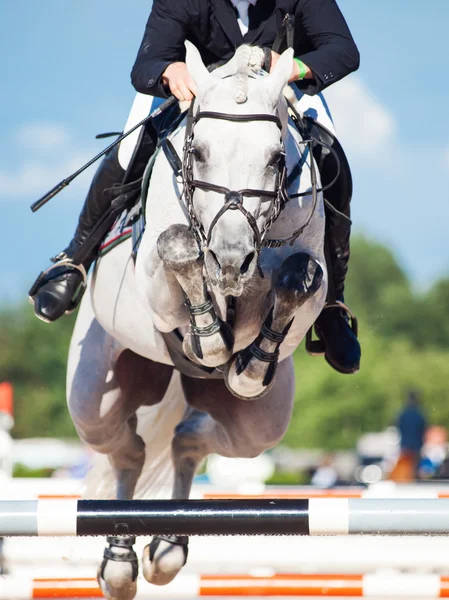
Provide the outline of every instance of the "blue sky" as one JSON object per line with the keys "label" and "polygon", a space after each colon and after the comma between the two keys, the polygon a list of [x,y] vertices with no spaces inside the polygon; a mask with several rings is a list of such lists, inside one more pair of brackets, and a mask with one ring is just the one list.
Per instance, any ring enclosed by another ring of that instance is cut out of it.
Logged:
{"label": "blue sky", "polygon": [[[49,257],[64,247],[73,233],[92,172],[80,179],[33,216],[28,205],[105,146],[93,138],[98,132],[122,129],[134,95],[129,76],[152,2],[148,0],[63,0],[3,0],[0,4],[0,205],[2,224],[0,263],[0,300],[19,300],[37,273],[47,265]],[[449,0],[375,0],[342,0],[338,1],[361,52],[360,72],[333,86],[327,97],[343,144],[350,160],[354,179],[353,217],[355,228],[391,245],[417,287],[426,288],[439,276],[449,276],[449,137],[447,60],[449,56]]]}

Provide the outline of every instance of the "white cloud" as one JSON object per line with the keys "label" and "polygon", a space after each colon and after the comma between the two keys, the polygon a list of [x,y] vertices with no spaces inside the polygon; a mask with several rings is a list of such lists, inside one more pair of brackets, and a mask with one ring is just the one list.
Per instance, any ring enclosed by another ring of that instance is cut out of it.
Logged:
{"label": "white cloud", "polygon": [[325,93],[336,128],[338,137],[346,150],[351,154],[356,154],[364,158],[372,158],[379,155],[381,150],[385,148],[385,144],[391,144],[396,139],[397,131],[397,126],[395,118],[391,112],[369,89],[358,76],[351,76],[330,87]]}
{"label": "white cloud", "polygon": [[15,136],[17,143],[21,146],[32,150],[47,151],[58,150],[66,146],[69,142],[69,134],[65,125],[57,123],[41,122],[23,123],[19,128]]}
{"label": "white cloud", "polygon": [[[13,135],[14,143],[27,151],[21,153],[23,158],[16,168],[8,170],[0,169],[0,201],[8,201],[22,199],[31,202],[43,195],[65,178],[69,176],[87,162],[94,154],[93,150],[77,148],[70,136],[68,129],[63,124],[53,123],[31,122],[33,123],[22,124]],[[88,173],[82,175],[71,184],[70,188],[78,187],[85,184],[92,175],[92,168]],[[42,157],[42,150],[46,151]]]}
{"label": "white cloud", "polygon": [[[14,200],[20,198],[31,202],[43,195],[62,180],[70,175],[84,164],[92,157],[92,153],[79,153],[77,154],[69,153],[69,158],[61,161],[52,161],[40,162],[32,160],[24,163],[14,172],[10,172],[0,171],[0,201]],[[76,184],[85,184],[86,174],[75,180],[70,187],[75,187]]]}

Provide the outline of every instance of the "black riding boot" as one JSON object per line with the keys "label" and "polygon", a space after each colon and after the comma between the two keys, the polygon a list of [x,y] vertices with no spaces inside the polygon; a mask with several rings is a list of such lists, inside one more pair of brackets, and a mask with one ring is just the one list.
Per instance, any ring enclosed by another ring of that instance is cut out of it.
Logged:
{"label": "black riding boot", "polygon": [[[323,131],[320,137],[335,149],[340,159],[340,175],[332,187],[325,192],[326,199],[340,214],[326,206],[325,253],[329,276],[329,285],[327,302],[314,326],[318,341],[312,341],[311,330],[306,337],[306,350],[313,355],[324,355],[327,362],[337,371],[344,374],[352,374],[358,372],[360,368],[361,349],[357,337],[357,321],[355,317],[344,303],[344,284],[347,272],[350,253],[350,233],[351,229],[350,212],[350,202],[352,194],[352,183],[349,166],[343,151],[337,140],[323,138]],[[336,172],[335,160],[328,151],[318,148],[316,157],[318,161],[323,186],[332,181]]]}
{"label": "black riding boot", "polygon": [[[118,159],[118,146],[114,147],[103,159],[92,181],[79,221],[74,237],[67,248],[53,259],[55,264],[39,275],[29,292],[30,299],[33,303],[36,316],[46,322],[53,322],[65,313],[69,313],[77,307],[85,290],[88,270],[96,257],[98,248],[104,236],[113,224],[118,215],[113,205],[115,196],[111,191],[112,188],[132,182],[142,177],[145,167],[155,148],[155,142],[153,136],[143,132],[140,138],[130,165],[126,171],[120,166]],[[137,195],[137,187],[129,184],[132,188],[132,194]]]}
{"label": "black riding boot", "polygon": [[[333,216],[329,219],[330,223],[326,235],[326,259],[329,269],[329,290],[327,302],[315,323],[315,331],[320,342],[311,342],[316,346],[308,349],[311,354],[324,354],[326,361],[337,371],[344,374],[352,374],[358,372],[360,368],[361,349],[357,337],[357,321],[344,302],[344,284],[350,252],[349,245],[350,223]],[[341,222],[332,223],[333,218]]]}

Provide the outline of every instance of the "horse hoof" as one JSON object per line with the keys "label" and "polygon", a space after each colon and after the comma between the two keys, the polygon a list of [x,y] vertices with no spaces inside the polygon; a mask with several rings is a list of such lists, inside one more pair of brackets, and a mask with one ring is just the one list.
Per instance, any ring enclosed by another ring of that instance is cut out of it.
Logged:
{"label": "horse hoof", "polygon": [[107,561],[107,563],[102,565],[98,570],[97,579],[99,586],[104,596],[109,600],[131,600],[136,596],[137,590],[137,580],[132,580],[132,568],[130,564],[122,563],[116,563],[113,561]]}
{"label": "horse hoof", "polygon": [[171,582],[186,563],[188,551],[188,538],[185,536],[175,536],[159,537],[155,536],[149,545],[144,548],[142,560],[142,568],[145,579],[149,582],[156,585],[165,585]]}
{"label": "horse hoof", "polygon": [[208,338],[199,338],[201,356],[198,356],[198,350],[194,351],[196,346],[194,337],[191,333],[187,333],[183,342],[183,350],[187,358],[193,362],[208,367],[217,367],[227,363],[232,355],[232,345],[230,349],[224,342],[220,334],[218,333]]}
{"label": "horse hoof", "polygon": [[97,580],[104,595],[108,600],[132,600],[135,596],[137,592],[138,562],[137,556],[133,549],[133,545],[135,542],[135,536],[108,536],[107,540],[109,547],[105,548],[103,561],[98,570],[97,576]]}
{"label": "horse hoof", "polygon": [[227,387],[233,395],[242,400],[251,401],[255,400],[263,396],[270,390],[274,383],[275,368],[268,384],[264,383],[266,379],[268,366],[267,364],[254,358],[253,357],[242,371],[238,364],[238,355],[236,355],[226,365],[224,373],[224,380]]}

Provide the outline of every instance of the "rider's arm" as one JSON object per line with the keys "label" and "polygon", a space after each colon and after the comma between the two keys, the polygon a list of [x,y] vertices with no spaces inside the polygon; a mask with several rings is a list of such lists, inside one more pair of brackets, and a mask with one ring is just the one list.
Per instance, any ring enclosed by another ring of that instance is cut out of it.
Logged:
{"label": "rider's arm", "polygon": [[[194,3],[188,3],[169,0],[154,0],[152,10],[146,26],[144,35],[131,75],[132,82],[137,91],[146,94],[162,97],[167,97],[170,93],[162,80],[162,75],[170,64],[185,61],[185,50],[184,43],[186,39],[188,30],[195,17],[191,10]],[[189,13],[186,9],[187,3],[189,7]]]}
{"label": "rider's arm", "polygon": [[313,79],[310,74],[297,84],[304,93],[312,95],[319,92],[354,71],[358,69],[360,60],[358,50],[343,16],[335,0],[300,0],[297,5],[295,17],[295,28],[299,28],[305,33],[311,48],[296,55],[313,74]]}

